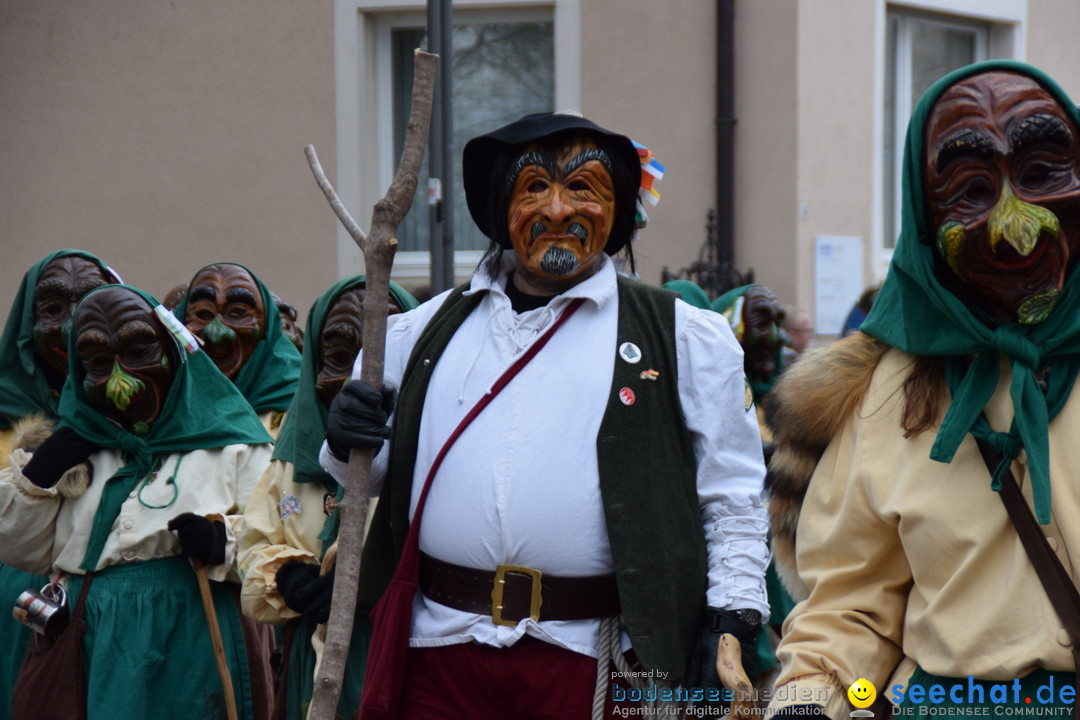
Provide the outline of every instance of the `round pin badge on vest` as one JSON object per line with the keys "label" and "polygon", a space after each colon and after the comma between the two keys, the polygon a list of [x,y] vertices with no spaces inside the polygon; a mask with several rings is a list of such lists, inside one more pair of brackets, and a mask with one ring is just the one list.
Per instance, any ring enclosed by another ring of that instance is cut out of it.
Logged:
{"label": "round pin badge on vest", "polygon": [[642,356],[640,349],[634,343],[628,342],[624,342],[619,347],[618,351],[621,358],[629,364],[636,364],[641,360]]}
{"label": "round pin badge on vest", "polygon": [[623,387],[619,392],[620,401],[625,405],[629,406],[635,403],[636,396],[633,390],[628,387]]}

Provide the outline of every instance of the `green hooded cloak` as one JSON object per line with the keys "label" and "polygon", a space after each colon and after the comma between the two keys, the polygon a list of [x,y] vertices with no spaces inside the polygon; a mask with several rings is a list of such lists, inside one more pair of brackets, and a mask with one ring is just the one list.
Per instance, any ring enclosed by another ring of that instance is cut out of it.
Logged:
{"label": "green hooded cloak", "polygon": [[[93,524],[86,554],[81,565],[87,572],[95,569],[106,540],[126,498],[151,470],[155,455],[221,447],[232,444],[268,444],[271,439],[254,411],[235,386],[218,369],[204,352],[176,335],[181,324],[176,320],[175,329],[162,322],[174,342],[179,358],[172,383],[159,416],[145,433],[137,435],[120,427],[89,402],[82,387],[84,375],[77,352],[75,331],[69,335],[69,374],[62,392],[59,406],[60,426],[70,427],[87,440],[105,448],[120,448],[125,465],[109,479],[96,481],[106,483]],[[138,288],[110,285],[90,291],[80,301],[80,306],[88,297],[106,288],[124,287],[139,296],[152,308],[159,308],[161,313],[169,313],[156,299]]]}
{"label": "green hooded cloak", "polygon": [[50,262],[60,257],[77,256],[91,260],[111,278],[118,280],[116,274],[95,255],[82,250],[66,249],[49,253],[25,273],[16,296],[0,341],[0,428],[9,427],[20,418],[42,411],[51,418],[57,416],[58,396],[50,387],[36,357],[33,334],[34,322],[34,294],[40,275]]}
{"label": "green hooded cloak", "polygon": [[[282,330],[279,312],[271,294],[263,282],[246,267],[237,263],[220,262],[211,265],[231,264],[243,267],[250,274],[258,286],[265,309],[266,321],[265,333],[233,382],[257,413],[268,411],[282,411],[287,409],[297,388],[300,372],[301,355]],[[191,285],[173,312],[183,323],[189,294]],[[206,268],[204,267],[194,274],[193,279]]]}
{"label": "green hooded cloak", "polygon": [[[325,438],[328,407],[323,404],[316,391],[316,365],[322,331],[329,311],[338,298],[349,290],[365,287],[365,275],[356,275],[339,281],[318,297],[308,315],[306,329],[308,340],[305,344],[300,369],[300,380],[275,446],[273,458],[294,464],[294,482],[325,482],[332,489],[338,484],[323,470],[318,461],[319,450]],[[418,306],[417,301],[397,283],[390,282],[390,296],[404,312]]]}
{"label": "green hooded cloak", "polygon": [[[316,391],[317,357],[320,347],[320,340],[328,313],[340,296],[353,289],[365,286],[366,279],[363,274],[340,280],[317,298],[309,313],[306,325],[308,341],[304,343],[299,384],[276,442],[273,459],[292,463],[294,467],[293,481],[300,483],[322,482],[329,492],[336,492],[340,501],[341,488],[321,466],[318,459],[321,446],[325,438],[328,409],[322,402]],[[399,285],[390,281],[390,296],[404,312],[418,306],[416,299]],[[337,535],[338,514],[334,512],[330,515],[320,536],[326,546],[333,542]]]}
{"label": "green hooded cloak", "polygon": [[691,281],[683,279],[676,279],[664,283],[662,287],[678,293],[681,299],[692,306],[702,309],[711,309],[711,303],[704,289]]}
{"label": "green hooded cloak", "polygon": [[[1052,79],[1034,67],[1014,61],[997,60],[966,66],[942,78],[925,93],[912,114],[907,134],[903,164],[902,225],[886,280],[861,330],[909,354],[946,357],[946,375],[953,397],[939,429],[929,457],[949,463],[968,432],[985,439],[1006,457],[993,475],[992,487],[998,489],[1000,476],[1023,447],[1027,451],[1037,518],[1043,525],[1050,521],[1050,493],[1048,423],[1065,404],[1080,365],[1080,289],[1077,276],[1080,266],[1075,257],[1056,305],[1045,320],[1037,324],[997,323],[982,309],[965,304],[940,282],[935,265],[935,228],[931,227],[924,186],[925,126],[934,101],[949,87],[970,76],[987,71],[1011,71],[1032,78],[1057,99],[1076,127],[1080,128],[1080,114],[1072,100]],[[1010,394],[1016,412],[1010,433],[993,433],[981,414],[998,383],[999,353],[1007,358],[1012,370]],[[1034,374],[1047,364],[1054,365],[1044,394]]]}

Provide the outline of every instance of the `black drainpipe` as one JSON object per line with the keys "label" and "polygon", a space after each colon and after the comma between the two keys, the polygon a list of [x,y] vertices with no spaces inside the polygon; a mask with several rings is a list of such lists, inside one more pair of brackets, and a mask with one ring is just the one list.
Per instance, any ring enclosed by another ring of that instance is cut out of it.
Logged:
{"label": "black drainpipe", "polygon": [[717,243],[721,261],[730,263],[730,267],[735,268],[733,229],[734,205],[733,201],[734,187],[734,64],[733,41],[734,36],[733,13],[734,0],[717,0],[717,141],[717,187],[716,210]]}

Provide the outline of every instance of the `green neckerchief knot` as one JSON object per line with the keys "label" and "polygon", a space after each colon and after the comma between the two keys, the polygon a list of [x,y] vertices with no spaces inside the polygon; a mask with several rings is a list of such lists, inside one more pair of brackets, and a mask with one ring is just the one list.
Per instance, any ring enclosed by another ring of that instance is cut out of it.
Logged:
{"label": "green neckerchief knot", "polygon": [[[967,432],[998,445],[1009,463],[1018,456],[1021,446],[1026,450],[1036,515],[1042,525],[1051,522],[1049,424],[1067,401],[1080,368],[1080,263],[1074,259],[1058,299],[1040,322],[1023,325],[1015,322],[998,325],[975,303],[965,302],[941,282],[941,274],[950,272],[935,254],[938,230],[931,224],[923,175],[925,160],[925,127],[934,103],[948,88],[980,72],[1006,71],[1032,78],[1060,103],[1075,125],[1080,127],[1080,111],[1060,86],[1035,67],[1014,61],[994,60],[964,67],[940,79],[924,94],[911,115],[904,152],[902,225],[886,280],[861,330],[906,353],[945,358],[946,377],[952,397],[929,456],[941,462],[950,462]],[[1009,433],[992,433],[982,414],[998,384],[1001,355],[1008,359],[1012,375],[1009,390],[1015,416]],[[992,486],[997,489],[1004,467],[994,469]],[[1035,374],[1048,370],[1044,388]]]}
{"label": "green neckerchief knot", "polygon": [[[1027,450],[1036,515],[1042,525],[1049,523],[1051,502],[1050,490],[1048,426],[1050,417],[1046,396],[1036,379],[1035,370],[1040,362],[1039,352],[1033,343],[1021,333],[1016,325],[1004,325],[990,333],[989,344],[993,350],[980,353],[965,372],[962,358],[950,358],[946,363],[946,377],[953,395],[953,400],[942,422],[930,454],[931,459],[948,463],[952,460],[960,444],[968,433],[985,440],[1005,457],[992,473],[991,488],[999,491],[1001,477],[1023,447]],[[992,431],[983,414],[983,410],[993,394],[998,380],[998,352],[1009,358],[1012,371],[1010,394],[1014,409],[1014,418],[1009,434]],[[1016,418],[1026,418],[1025,422],[1018,425]],[[1060,410],[1063,400],[1054,410]]]}

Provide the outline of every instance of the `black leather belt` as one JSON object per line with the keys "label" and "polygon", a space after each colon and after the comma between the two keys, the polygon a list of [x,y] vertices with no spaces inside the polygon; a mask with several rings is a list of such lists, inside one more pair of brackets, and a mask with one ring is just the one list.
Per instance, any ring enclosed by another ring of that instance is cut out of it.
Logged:
{"label": "black leather belt", "polygon": [[522,619],[530,617],[536,621],[553,620],[575,620],[605,617],[619,614],[620,607],[615,574],[584,577],[563,577],[546,575],[535,569],[509,565],[499,565],[494,572],[465,567],[444,562],[421,552],[419,586],[424,595],[435,602],[458,610],[492,616],[493,624],[514,626]]}

